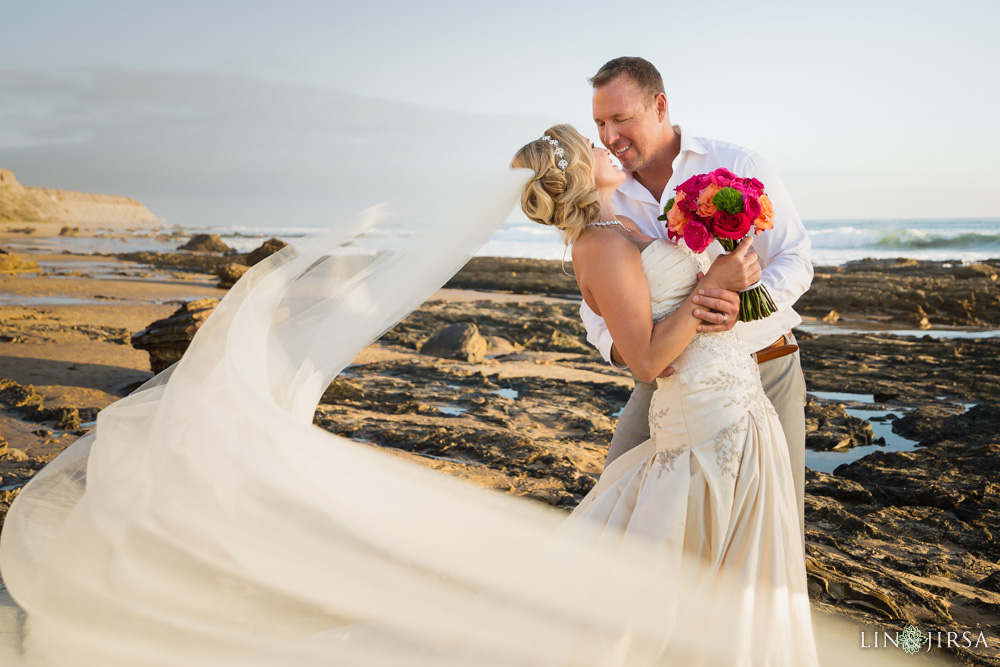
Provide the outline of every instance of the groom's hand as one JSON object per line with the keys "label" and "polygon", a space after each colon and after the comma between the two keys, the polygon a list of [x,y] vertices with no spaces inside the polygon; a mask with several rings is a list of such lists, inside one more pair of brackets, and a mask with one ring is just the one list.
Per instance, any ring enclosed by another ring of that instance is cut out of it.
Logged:
{"label": "groom's hand", "polygon": [[722,289],[712,288],[698,289],[697,293],[693,298],[693,302],[703,307],[694,309],[692,315],[704,322],[697,327],[698,332],[718,332],[731,330],[738,320],[740,303],[738,293]]}

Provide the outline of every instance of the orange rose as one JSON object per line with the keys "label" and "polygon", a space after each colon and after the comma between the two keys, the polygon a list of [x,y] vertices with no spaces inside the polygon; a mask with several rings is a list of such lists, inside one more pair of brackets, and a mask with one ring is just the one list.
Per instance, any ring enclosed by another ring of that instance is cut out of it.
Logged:
{"label": "orange rose", "polygon": [[670,210],[667,215],[667,226],[669,231],[678,236],[682,236],[684,227],[689,221],[685,214],[676,203]]}
{"label": "orange rose", "polygon": [[702,217],[707,218],[713,216],[717,211],[716,206],[712,203],[711,199],[720,189],[719,185],[709,184],[700,193],[698,199],[698,207],[697,214]]}
{"label": "orange rose", "polygon": [[757,234],[773,227],[774,212],[772,204],[769,198],[766,194],[762,194],[759,198],[759,202],[761,207],[761,214],[754,222]]}

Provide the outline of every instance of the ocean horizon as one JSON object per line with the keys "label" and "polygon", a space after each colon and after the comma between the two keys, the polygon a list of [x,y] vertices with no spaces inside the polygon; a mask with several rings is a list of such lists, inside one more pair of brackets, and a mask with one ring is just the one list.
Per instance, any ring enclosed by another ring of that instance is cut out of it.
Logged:
{"label": "ocean horizon", "polygon": [[[818,266],[834,266],[866,258],[881,259],[903,257],[922,260],[971,262],[1000,258],[1000,218],[968,218],[964,219],[832,220],[805,220],[804,224],[811,241],[813,263]],[[555,229],[527,221],[516,220],[505,222],[475,256],[510,257],[555,260],[562,259],[566,250]],[[165,233],[179,232],[185,237],[200,233],[219,234],[225,243],[237,251],[248,252],[268,238],[275,237],[290,241],[322,231],[322,226],[275,225],[271,226],[229,225],[196,226],[169,225],[162,228]],[[184,241],[180,236],[162,237],[141,236],[149,230],[109,231],[90,237],[60,237],[59,248],[77,252],[172,251]],[[44,238],[27,238],[15,245],[38,247],[48,245]]]}
{"label": "ocean horizon", "polygon": [[[900,257],[929,260],[971,262],[1000,257],[1000,218],[974,218],[970,219],[886,220],[806,220],[804,224],[812,242],[812,254],[814,265],[838,265],[868,257],[878,259]],[[476,256],[513,257],[558,260],[563,257],[565,248],[555,229],[527,221],[512,221],[502,225],[478,252]],[[228,244],[242,252],[257,246],[262,238],[304,236],[320,228],[285,228],[221,227],[190,229],[193,233],[219,233]]]}

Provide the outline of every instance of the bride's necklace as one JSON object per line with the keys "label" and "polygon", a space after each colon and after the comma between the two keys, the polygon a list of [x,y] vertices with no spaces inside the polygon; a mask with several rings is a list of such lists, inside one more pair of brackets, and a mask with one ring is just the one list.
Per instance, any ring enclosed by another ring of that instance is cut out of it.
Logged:
{"label": "bride's necklace", "polygon": [[590,222],[585,226],[590,227],[607,227],[615,225],[620,226],[625,232],[630,233],[633,231],[624,225],[624,224],[617,220],[611,220],[609,221]]}

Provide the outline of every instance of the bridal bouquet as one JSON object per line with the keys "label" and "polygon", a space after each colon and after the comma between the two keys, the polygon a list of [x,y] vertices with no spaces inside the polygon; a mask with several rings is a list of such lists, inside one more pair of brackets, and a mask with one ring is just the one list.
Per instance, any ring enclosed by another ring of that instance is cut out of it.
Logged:
{"label": "bridal bouquet", "polygon": [[[702,253],[713,239],[717,239],[727,252],[732,252],[740,241],[753,229],[757,235],[773,227],[773,208],[761,182],[755,178],[741,178],[723,167],[709,173],[694,176],[675,188],[676,195],[665,204],[663,214],[658,219],[667,222],[668,237],[675,242],[682,240],[693,252]],[[744,321],[759,320],[772,314],[778,310],[765,286],[759,282],[740,293],[740,319]]]}

